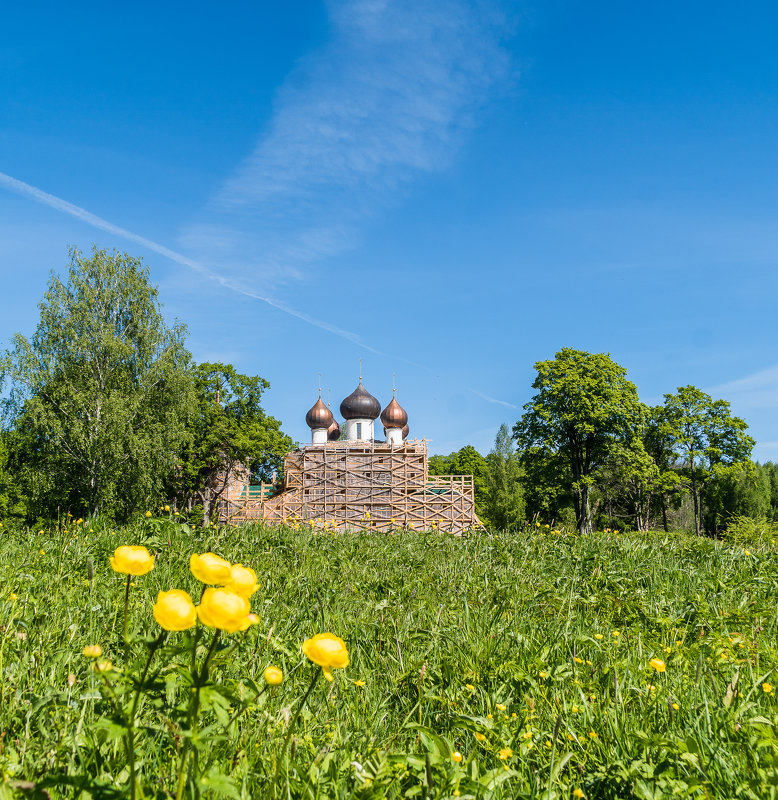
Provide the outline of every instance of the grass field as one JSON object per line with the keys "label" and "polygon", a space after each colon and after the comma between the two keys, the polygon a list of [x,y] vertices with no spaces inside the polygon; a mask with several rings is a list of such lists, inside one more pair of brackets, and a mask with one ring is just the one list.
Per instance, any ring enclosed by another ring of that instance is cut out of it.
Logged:
{"label": "grass field", "polygon": [[[516,535],[456,537],[420,532],[340,535],[255,527],[191,531],[171,520],[153,519],[134,527],[108,531],[72,525],[65,533],[5,532],[0,538],[0,797],[130,797],[132,762],[138,797],[200,796],[245,798],[450,797],[537,798],[778,797],[778,687],[778,554],[770,538],[729,543],[674,534],[599,533],[582,537],[542,528]],[[223,634],[214,648],[207,676],[201,668],[213,638],[211,629],[202,630],[193,662],[190,631],[162,636],[150,610],[160,589],[185,588],[197,602],[203,588],[188,571],[189,555],[209,551],[255,568],[261,589],[250,600],[261,621],[244,633]],[[144,544],[157,556],[153,571],[133,579],[129,592],[129,646],[123,643],[124,576],[113,572],[107,559],[121,544]],[[328,683],[300,651],[303,640],[325,630],[344,638],[351,662]],[[283,684],[269,688],[262,677],[269,663],[284,670]],[[85,658],[83,647],[100,643],[103,660]],[[200,698],[195,724],[191,713],[193,694]]]}

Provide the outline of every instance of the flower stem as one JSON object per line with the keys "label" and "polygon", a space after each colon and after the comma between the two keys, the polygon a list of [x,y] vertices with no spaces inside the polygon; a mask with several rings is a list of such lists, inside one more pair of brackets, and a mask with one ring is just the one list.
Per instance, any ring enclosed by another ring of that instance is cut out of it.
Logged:
{"label": "flower stem", "polygon": [[[220,637],[221,631],[217,630],[212,641],[199,674],[195,675],[194,670],[195,656],[200,630],[198,626],[193,646],[193,666],[194,692],[188,713],[189,723],[189,738],[185,741],[180,760],[176,800],[182,800],[187,771],[187,764],[190,746],[195,735],[199,719],[199,712],[200,690],[208,678],[208,670],[209,662],[215,650]],[[198,753],[195,747],[192,769],[193,779],[197,780]]]}
{"label": "flower stem", "polygon": [[274,784],[274,797],[277,786],[278,771],[280,760],[284,755],[291,738],[293,734],[302,711],[322,671],[321,669],[316,669],[306,692],[301,701],[294,716],[289,725],[279,756],[279,761],[276,761],[276,766]]}
{"label": "flower stem", "polygon": [[127,573],[124,602],[124,619],[123,638],[125,646],[125,652],[126,650],[128,635],[128,618],[129,598],[131,579],[131,575]]}

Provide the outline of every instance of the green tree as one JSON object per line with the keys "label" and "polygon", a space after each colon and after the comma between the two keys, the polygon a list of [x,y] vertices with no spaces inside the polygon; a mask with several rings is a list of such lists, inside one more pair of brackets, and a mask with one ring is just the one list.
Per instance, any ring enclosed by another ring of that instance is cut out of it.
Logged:
{"label": "green tree", "polygon": [[638,434],[641,411],[636,388],[625,376],[627,371],[605,354],[595,354],[564,347],[552,360],[536,362],[537,376],[532,386],[537,392],[530,402],[524,406],[525,412],[512,431],[521,451],[531,453],[533,459],[548,458],[557,455],[568,470],[565,477],[572,493],[578,532],[590,532],[592,527],[590,493],[600,479],[602,469],[614,452],[616,445],[633,443]]}
{"label": "green tree", "polygon": [[511,435],[507,425],[502,424],[496,436],[494,448],[487,456],[487,492],[486,517],[492,525],[501,530],[513,528],[523,523],[525,519],[525,507],[522,483],[522,470],[515,452]]}
{"label": "green tree", "polygon": [[217,502],[223,495],[230,475],[237,469],[245,469],[248,482],[270,481],[274,473],[281,473],[284,455],[293,447],[293,439],[281,432],[278,420],[266,414],[261,405],[262,392],[269,388],[269,383],[260,377],[240,374],[230,364],[204,363],[194,367],[195,407],[190,419],[188,443],[182,452],[176,476],[175,492],[186,502],[193,499],[203,504],[204,523],[208,521]]}
{"label": "green tree", "polygon": [[[754,439],[745,433],[748,426],[743,420],[731,414],[729,403],[723,400],[714,401],[711,396],[692,386],[679,387],[676,394],[665,394],[663,432],[672,443],[675,455],[680,461],[687,478],[693,504],[695,530],[698,535],[702,533],[703,511],[702,506],[703,494],[708,484],[714,477],[723,475],[723,470],[748,459],[755,443]],[[715,518],[712,523],[715,528],[716,522]]]}
{"label": "green tree", "polygon": [[89,258],[72,248],[66,282],[53,273],[39,308],[41,318],[31,340],[17,333],[4,357],[5,374],[13,384],[7,406],[13,428],[24,439],[28,455],[27,474],[39,506],[34,513],[53,515],[58,505],[80,513],[115,512],[123,517],[157,499],[185,435],[185,417],[190,404],[191,381],[187,372],[190,357],[184,345],[186,329],[179,322],[168,328],[163,317],[156,288],[149,282],[149,271],[138,258],[94,248]]}

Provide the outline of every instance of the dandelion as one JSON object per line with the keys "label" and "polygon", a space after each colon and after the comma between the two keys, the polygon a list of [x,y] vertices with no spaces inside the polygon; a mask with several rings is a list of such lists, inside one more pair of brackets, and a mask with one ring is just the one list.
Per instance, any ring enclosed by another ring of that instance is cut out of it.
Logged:
{"label": "dandelion", "polygon": [[513,757],[513,752],[511,748],[503,748],[499,750],[498,757],[502,760],[507,760]]}
{"label": "dandelion", "polygon": [[475,735],[475,739],[480,742],[482,742],[486,740],[486,738],[484,734],[476,731]]}
{"label": "dandelion", "polygon": [[533,738],[533,731],[527,730],[522,736],[525,741]]}
{"label": "dandelion", "polygon": [[98,644],[94,644],[92,645],[88,645],[83,648],[83,656],[90,658],[99,658],[103,653],[102,647]]}
{"label": "dandelion", "polygon": [[11,593],[9,596],[9,600],[14,601],[18,599],[18,595],[15,593]]}
{"label": "dandelion", "polygon": [[263,671],[263,676],[267,684],[272,686],[276,686],[281,684],[283,680],[283,671],[277,667],[270,665]]}
{"label": "dandelion", "polygon": [[498,703],[497,705],[496,703],[496,708],[501,711],[505,711],[507,707],[503,704],[502,703]]}
{"label": "dandelion", "polygon": [[39,552],[39,553],[41,556],[45,555],[45,550],[43,549],[42,548]]}
{"label": "dandelion", "polygon": [[672,650],[670,647],[666,647],[665,646],[664,651],[667,654],[669,654],[673,651]]}
{"label": "dandelion", "polygon": [[325,678],[331,683],[334,679],[332,670],[348,667],[349,661],[349,655],[344,641],[328,631],[314,636],[303,643],[302,651],[310,661],[322,667]]}
{"label": "dandelion", "polygon": [[489,713],[486,715],[487,719],[493,719],[493,715],[490,713]]}
{"label": "dandelion", "polygon": [[673,703],[672,706],[673,710],[678,711],[679,709],[680,708],[678,703]]}
{"label": "dandelion", "polygon": [[773,692],[773,685],[769,683],[766,682],[762,684],[762,686],[763,692],[767,694],[772,694]]}
{"label": "dandelion", "polygon": [[595,634],[594,638],[598,640],[602,640],[603,639],[603,635],[599,633]]}
{"label": "dandelion", "polygon": [[576,656],[574,659],[575,663],[582,664],[584,663],[584,660]]}
{"label": "dandelion", "polygon": [[459,763],[461,762],[463,758],[462,754],[458,751],[454,751],[452,754],[452,758],[454,762]]}
{"label": "dandelion", "polygon": [[653,658],[649,661],[649,665],[655,670],[660,673],[664,673],[666,669],[666,665],[664,661],[658,658]]}
{"label": "dandelion", "polygon": [[363,680],[354,680],[354,685],[361,688],[366,686],[366,682]]}

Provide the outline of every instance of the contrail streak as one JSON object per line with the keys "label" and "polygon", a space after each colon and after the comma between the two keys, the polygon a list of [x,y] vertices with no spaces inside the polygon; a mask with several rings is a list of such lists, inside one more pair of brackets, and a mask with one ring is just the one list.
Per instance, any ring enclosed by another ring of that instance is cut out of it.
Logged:
{"label": "contrail streak", "polygon": [[[34,200],[78,219],[91,226],[136,243],[176,263],[186,266],[227,289],[247,297],[261,301],[280,311],[318,328],[351,342],[366,350],[382,356],[387,354],[364,343],[357,334],[310,316],[293,308],[278,300],[259,293],[250,287],[217,273],[200,263],[147,238],[109,222],[76,205],[22,181],[0,172],[0,184],[11,191]],[[470,387],[470,391],[488,402],[511,408],[517,408],[513,404],[493,398]],[[430,366],[399,357],[400,360],[429,371],[434,372]]]}
{"label": "contrail streak", "polygon": [[345,339],[371,352],[382,355],[380,351],[365,344],[356,333],[351,332],[310,316],[291,307],[280,301],[259,293],[254,289],[215,272],[202,264],[156,242],[107,221],[76,205],[8,175],[0,171],[0,184],[11,191],[34,200],[78,219],[94,227],[136,243],[175,262],[188,267],[205,277],[234,292],[263,302],[306,323]]}

